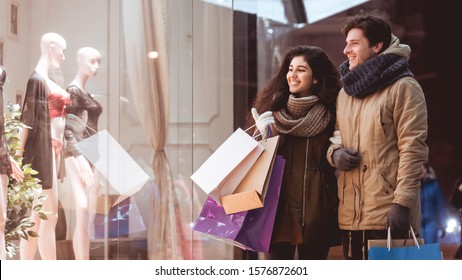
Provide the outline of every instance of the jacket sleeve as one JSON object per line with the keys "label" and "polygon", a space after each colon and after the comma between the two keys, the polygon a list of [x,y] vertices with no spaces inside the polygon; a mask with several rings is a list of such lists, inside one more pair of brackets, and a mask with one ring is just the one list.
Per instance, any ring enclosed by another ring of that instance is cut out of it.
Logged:
{"label": "jacket sleeve", "polygon": [[399,158],[396,191],[395,189],[393,202],[409,208],[415,203],[420,187],[421,172],[423,164],[428,161],[428,148],[426,144],[427,132],[427,108],[424,94],[420,86],[416,80],[412,78],[403,78],[395,83],[395,87],[394,91],[390,96],[392,105],[390,106],[393,111],[393,120],[397,138],[397,146],[399,153]]}
{"label": "jacket sleeve", "polygon": [[[338,123],[336,119],[335,125],[335,129],[333,135],[329,139],[331,143],[327,150],[326,157],[327,160],[329,164],[330,165],[335,168],[336,167],[333,161],[332,156],[334,151],[343,147],[342,144],[342,140],[339,128],[338,127]],[[336,107],[338,107],[338,96],[336,102]]]}

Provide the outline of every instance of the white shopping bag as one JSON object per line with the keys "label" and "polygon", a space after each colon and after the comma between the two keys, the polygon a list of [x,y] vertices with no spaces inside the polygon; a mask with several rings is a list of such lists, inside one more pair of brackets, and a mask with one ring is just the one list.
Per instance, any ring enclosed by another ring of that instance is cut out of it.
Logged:
{"label": "white shopping bag", "polygon": [[113,205],[117,204],[123,200],[139,191],[148,180],[149,176],[145,173],[133,159],[115,139],[109,134],[107,130],[103,130],[81,141],[76,144],[83,154],[105,178],[109,183],[120,195]]}
{"label": "white shopping bag", "polygon": [[231,214],[263,207],[268,186],[272,173],[274,163],[279,142],[279,135],[262,140],[260,143],[265,149],[258,159],[237,187],[232,194],[223,196],[221,198],[221,202],[226,214]]}
{"label": "white shopping bag", "polygon": [[239,128],[213,153],[191,177],[192,180],[206,193],[221,205],[221,196],[232,194],[242,180],[264,150],[264,147],[257,141],[240,128]]}

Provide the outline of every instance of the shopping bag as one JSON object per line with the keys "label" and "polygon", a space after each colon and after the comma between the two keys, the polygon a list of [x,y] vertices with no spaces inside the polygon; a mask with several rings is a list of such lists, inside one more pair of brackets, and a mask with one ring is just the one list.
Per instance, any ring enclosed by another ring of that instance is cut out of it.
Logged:
{"label": "shopping bag", "polygon": [[148,181],[149,177],[116,140],[109,134],[107,130],[103,130],[75,144],[77,146],[88,161],[92,163],[95,167],[104,177],[115,190],[119,193],[119,198],[112,204],[115,205],[139,191],[144,185]]}
{"label": "shopping bag", "polygon": [[263,152],[232,194],[223,196],[221,197],[221,201],[227,215],[230,214],[263,207],[267,189],[270,179],[279,141],[279,136],[269,138],[265,139],[259,142],[264,148]]}
{"label": "shopping bag", "polygon": [[391,240],[391,235],[389,227],[388,230],[388,235],[386,240],[368,240],[368,259],[371,260],[442,260],[443,256],[440,247],[439,243],[425,244],[423,240],[417,239],[411,226],[410,232],[412,236],[412,240],[399,239],[397,240]]}
{"label": "shopping bag", "polygon": [[245,245],[247,249],[259,252],[268,252],[270,246],[274,223],[278,206],[280,192],[285,162],[282,156],[276,156],[267,191],[264,201],[264,207],[248,211],[244,224],[236,240],[240,243]]}
{"label": "shopping bag", "polygon": [[[105,238],[105,230],[107,230],[107,237],[112,238],[128,237],[138,235],[140,235],[147,230],[141,214],[134,199],[132,198],[127,198],[109,209],[107,213],[96,213],[94,220],[94,234],[93,238],[100,239]],[[117,198],[113,196],[105,196],[101,198],[106,198],[109,200],[114,200]],[[105,203],[103,200],[98,201]],[[97,206],[103,208],[105,206]]]}
{"label": "shopping bag", "polygon": [[234,245],[245,250],[250,250],[260,252],[268,252],[269,250],[279,197],[285,161],[281,156],[276,156],[273,168],[265,199],[264,207],[252,210],[240,212],[228,215],[225,213],[224,208],[211,198],[208,197],[199,216],[196,221],[193,228],[196,231],[207,234],[212,237],[225,243]]}
{"label": "shopping bag", "polygon": [[239,128],[207,159],[191,177],[191,178],[199,187],[219,204],[221,205],[221,196],[231,194],[236,188],[264,150],[263,146],[246,132]]}

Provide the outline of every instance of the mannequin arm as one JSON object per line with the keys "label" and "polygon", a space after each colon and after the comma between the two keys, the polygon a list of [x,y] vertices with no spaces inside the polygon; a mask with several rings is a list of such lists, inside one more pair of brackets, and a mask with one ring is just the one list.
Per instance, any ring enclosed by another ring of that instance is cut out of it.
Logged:
{"label": "mannequin arm", "polygon": [[16,150],[16,154],[22,157],[23,157],[24,150],[27,140],[29,132],[29,129],[25,128],[20,128],[19,131],[18,136],[20,141],[20,145],[17,151]]}
{"label": "mannequin arm", "polygon": [[67,142],[67,150],[69,150],[74,157],[81,155],[81,151],[76,144],[79,140],[81,140],[83,135],[86,128],[86,120],[82,119],[76,115],[72,114],[68,114],[66,118],[66,124],[65,129],[64,136]]}
{"label": "mannequin arm", "polygon": [[79,155],[76,157],[77,163],[78,161],[78,166],[81,180],[84,182],[87,187],[91,187],[89,186],[93,185],[93,173],[89,163],[83,155]]}
{"label": "mannequin arm", "polygon": [[12,170],[11,177],[17,180],[18,181],[22,182],[24,178],[24,174],[22,170],[19,166],[17,162],[12,158],[10,156],[11,168]]}

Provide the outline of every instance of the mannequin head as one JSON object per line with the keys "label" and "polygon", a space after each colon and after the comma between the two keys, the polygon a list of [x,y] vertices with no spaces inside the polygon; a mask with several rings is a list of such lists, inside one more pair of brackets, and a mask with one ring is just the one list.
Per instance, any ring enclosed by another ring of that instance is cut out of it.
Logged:
{"label": "mannequin head", "polygon": [[65,48],[66,50],[66,42],[64,38],[59,34],[50,32],[51,33],[46,33],[42,35],[41,42],[41,55],[47,57],[51,65],[57,68],[61,65],[65,58],[64,53]]}
{"label": "mannequin head", "polygon": [[94,76],[95,76],[99,68],[99,66],[101,62],[101,54],[96,49],[89,47],[84,47],[80,49],[79,49],[77,53],[77,62],[79,71],[82,74],[93,77]]}

